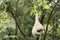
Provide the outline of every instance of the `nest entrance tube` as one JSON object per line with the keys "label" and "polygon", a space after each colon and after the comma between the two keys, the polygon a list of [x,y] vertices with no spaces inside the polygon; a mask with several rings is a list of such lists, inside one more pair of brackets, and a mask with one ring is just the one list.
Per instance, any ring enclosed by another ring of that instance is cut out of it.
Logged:
{"label": "nest entrance tube", "polygon": [[39,21],[39,17],[37,13],[35,16],[35,21],[34,25],[32,29],[32,35],[37,38],[37,37],[41,36],[40,35],[44,30],[43,26]]}

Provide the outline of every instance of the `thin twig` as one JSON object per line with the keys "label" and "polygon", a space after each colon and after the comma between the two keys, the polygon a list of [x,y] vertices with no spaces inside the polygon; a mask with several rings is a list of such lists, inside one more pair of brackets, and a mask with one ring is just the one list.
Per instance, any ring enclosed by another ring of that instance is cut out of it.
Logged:
{"label": "thin twig", "polygon": [[43,20],[45,16],[44,14],[45,10],[41,10],[44,11],[42,13],[41,20],[40,21],[43,26]]}
{"label": "thin twig", "polygon": [[[19,0],[17,0],[16,4],[15,5],[16,7],[15,14],[16,12],[15,17],[17,13],[17,8]],[[17,24],[16,26],[16,34],[14,35],[17,35],[18,29]]]}
{"label": "thin twig", "polygon": [[[43,6],[42,6],[42,16],[41,17],[40,23],[43,25],[43,19],[44,19],[45,15],[44,15],[45,10],[43,9]],[[39,36],[36,38],[36,40],[39,40]],[[43,0],[42,1],[43,2]],[[42,5],[43,5],[43,4]]]}
{"label": "thin twig", "polygon": [[[15,16],[14,17],[15,12],[11,13],[16,23],[16,25],[20,31],[23,36],[26,37],[24,33],[22,32],[21,28],[20,28]],[[14,13],[14,14],[13,15],[13,13]]]}
{"label": "thin twig", "polygon": [[47,22],[45,34],[43,39],[46,40],[47,33],[48,29],[48,26],[50,22],[50,20],[52,16],[50,15],[52,15],[57,3],[59,2],[57,2],[52,10],[50,14]]}
{"label": "thin twig", "polygon": [[17,21],[16,16],[17,12],[16,14],[16,10],[14,10],[11,6],[10,1],[9,1],[5,3],[8,7],[6,9],[7,12],[10,12],[15,21],[16,25],[16,26],[24,37],[26,37],[26,36],[22,31]]}
{"label": "thin twig", "polygon": [[35,39],[38,40],[39,40],[39,36]]}

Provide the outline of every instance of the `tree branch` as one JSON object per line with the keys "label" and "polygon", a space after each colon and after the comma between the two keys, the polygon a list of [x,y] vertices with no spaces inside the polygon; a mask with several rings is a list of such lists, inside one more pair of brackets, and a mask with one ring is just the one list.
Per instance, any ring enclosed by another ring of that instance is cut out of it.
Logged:
{"label": "tree branch", "polygon": [[[17,10],[14,10],[11,5],[10,2],[11,1],[9,1],[5,3],[7,6],[6,11],[10,13],[11,13],[11,14],[14,19],[16,24],[16,29],[17,27],[21,33],[25,38],[26,36],[22,31],[18,23],[16,18]],[[17,29],[16,30],[17,33]]]}
{"label": "tree branch", "polygon": [[43,39],[46,40],[47,33],[48,29],[48,26],[50,22],[50,20],[52,16],[54,10],[56,6],[56,4],[59,2],[57,2],[53,8],[50,14],[47,22],[45,34]]}

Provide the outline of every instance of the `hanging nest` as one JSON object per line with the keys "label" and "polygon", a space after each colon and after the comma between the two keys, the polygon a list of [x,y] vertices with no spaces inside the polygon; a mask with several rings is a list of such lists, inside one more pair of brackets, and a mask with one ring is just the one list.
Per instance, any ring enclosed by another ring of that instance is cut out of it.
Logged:
{"label": "hanging nest", "polygon": [[38,18],[39,19],[38,15],[36,13],[35,18],[35,23],[32,29],[32,33],[34,37],[36,37],[40,36],[40,35],[44,30],[43,25],[39,22]]}

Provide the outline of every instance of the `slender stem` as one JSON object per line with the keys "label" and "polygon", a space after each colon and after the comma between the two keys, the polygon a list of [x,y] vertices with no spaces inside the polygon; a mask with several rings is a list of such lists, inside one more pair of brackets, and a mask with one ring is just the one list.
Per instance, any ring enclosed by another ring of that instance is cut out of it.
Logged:
{"label": "slender stem", "polygon": [[52,16],[50,15],[52,15],[57,3],[56,3],[50,14],[47,22],[45,34],[43,39],[46,40],[47,33],[48,29],[48,26],[50,22],[50,20]]}
{"label": "slender stem", "polygon": [[38,40],[39,40],[39,36],[35,39]]}
{"label": "slender stem", "polygon": [[[18,23],[16,18],[17,16],[16,17],[17,11],[18,10],[14,10],[11,5],[10,3],[12,2],[8,1],[6,5],[7,5],[6,11],[10,13],[11,13],[11,14],[14,19],[16,24],[16,29],[17,27],[21,33],[25,38],[26,36],[22,31]],[[16,35],[17,33],[17,29],[16,30]]]}
{"label": "slender stem", "polygon": [[16,19],[15,13],[14,10],[11,14],[13,17],[16,23],[17,28],[18,28],[23,36],[26,37],[25,35],[20,28],[18,23]]}
{"label": "slender stem", "polygon": [[[19,0],[17,0],[16,5],[15,3],[16,8],[15,13],[17,13],[17,8]],[[16,26],[16,34],[14,35],[17,35],[18,29],[17,24]],[[15,16],[16,16],[16,15],[15,14]]]}
{"label": "slender stem", "polygon": [[[40,22],[41,24],[43,24],[43,19],[44,19],[45,15],[44,15],[45,10],[43,9],[43,6],[42,6],[42,16]],[[39,40],[39,36],[36,38],[36,40]],[[42,0],[43,3],[43,0]],[[42,5],[43,5],[43,4]]]}
{"label": "slender stem", "polygon": [[43,24],[43,20],[45,16],[44,14],[45,10],[41,10],[44,12],[42,12],[41,21],[40,19],[41,24]]}

